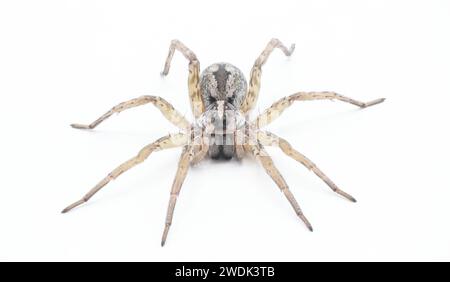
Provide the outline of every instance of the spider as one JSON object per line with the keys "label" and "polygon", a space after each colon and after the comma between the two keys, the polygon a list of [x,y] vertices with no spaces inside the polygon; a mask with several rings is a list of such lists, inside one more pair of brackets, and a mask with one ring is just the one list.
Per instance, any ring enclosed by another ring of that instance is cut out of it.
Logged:
{"label": "spider", "polygon": [[340,189],[308,158],[296,150],[283,138],[261,129],[277,118],[296,101],[321,100],[338,100],[364,108],[383,102],[383,98],[364,103],[333,92],[298,92],[277,101],[255,119],[250,120],[249,114],[256,104],[260,89],[262,67],[274,49],[278,48],[288,57],[294,52],[295,44],[291,45],[289,49],[278,39],[272,39],[256,60],[251,70],[248,88],[246,78],[238,68],[228,63],[216,63],[209,66],[200,74],[200,64],[195,54],[180,41],[172,39],[162,75],[167,76],[175,50],[179,51],[189,62],[188,88],[192,112],[195,118],[191,123],[163,98],[155,96],[143,96],[120,103],[90,124],[71,124],[74,129],[93,129],[114,114],[132,108],[150,103],[160,110],[166,119],[179,128],[181,132],[164,136],[142,148],[136,156],[126,161],[113,170],[93,188],[79,200],[66,207],[61,213],[65,213],[87,201],[112,180],[148,158],[152,152],[178,147],[182,149],[175,178],[172,185],[161,245],[164,246],[172,221],[176,202],[190,165],[195,164],[207,157],[214,159],[240,159],[247,153],[255,157],[273,180],[287,199],[297,215],[304,223],[309,230],[313,231],[311,224],[306,218],[284,179],[265,150],[264,146],[275,146],[313,172],[320,178],[335,192],[355,203],[354,197]]}

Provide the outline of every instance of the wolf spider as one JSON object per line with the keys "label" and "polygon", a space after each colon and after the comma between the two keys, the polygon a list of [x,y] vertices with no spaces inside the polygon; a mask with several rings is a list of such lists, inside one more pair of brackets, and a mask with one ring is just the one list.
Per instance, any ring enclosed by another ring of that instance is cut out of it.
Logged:
{"label": "wolf spider", "polygon": [[257,59],[251,69],[248,90],[245,77],[239,69],[228,63],[216,63],[208,67],[200,74],[200,64],[195,54],[178,40],[172,40],[162,75],[167,76],[175,50],[180,51],[189,62],[188,88],[192,111],[195,118],[194,122],[190,122],[163,98],[156,96],[144,96],[120,103],[90,124],[72,124],[71,126],[78,129],[93,129],[115,113],[119,113],[125,110],[150,103],[160,110],[167,119],[181,130],[180,133],[167,135],[146,146],[134,157],[123,163],[113,170],[82,198],[65,208],[62,212],[65,213],[86,202],[109,182],[149,157],[152,152],[177,147],[183,147],[174,181],[173,181],[161,245],[164,246],[172,221],[175,205],[190,164],[195,164],[208,156],[213,159],[220,159],[242,158],[247,152],[257,159],[285,196],[298,216],[311,232],[313,229],[282,176],[265,150],[263,146],[275,146],[313,172],[327,184],[333,191],[355,203],[355,198],[337,187],[312,161],[296,150],[284,139],[270,132],[261,130],[265,126],[272,122],[296,101],[321,100],[338,100],[364,108],[383,102],[384,98],[377,99],[366,103],[349,98],[334,92],[298,92],[277,101],[254,120],[249,120],[249,113],[254,108],[259,94],[262,68],[275,48],[279,48],[286,56],[290,56],[296,45],[291,45],[289,49],[277,39],[272,39]]}

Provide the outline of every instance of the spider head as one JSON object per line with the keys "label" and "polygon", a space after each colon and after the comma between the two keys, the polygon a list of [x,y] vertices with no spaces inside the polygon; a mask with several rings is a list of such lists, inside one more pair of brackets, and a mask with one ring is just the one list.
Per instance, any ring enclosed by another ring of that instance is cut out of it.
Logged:
{"label": "spider head", "polygon": [[202,73],[200,79],[200,88],[204,105],[206,110],[211,110],[215,109],[221,112],[229,110],[238,110],[246,94],[247,88],[247,84],[244,74],[236,67],[227,63],[217,63],[206,68]]}

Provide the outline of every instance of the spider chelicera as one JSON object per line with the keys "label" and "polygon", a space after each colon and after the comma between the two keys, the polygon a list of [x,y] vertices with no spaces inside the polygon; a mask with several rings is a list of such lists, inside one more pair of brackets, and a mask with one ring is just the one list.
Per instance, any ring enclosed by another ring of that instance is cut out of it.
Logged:
{"label": "spider chelicera", "polygon": [[262,68],[274,48],[280,48],[286,56],[290,56],[294,50],[294,44],[288,49],[277,39],[272,39],[256,60],[251,70],[249,86],[241,70],[228,63],[217,63],[207,67],[200,75],[200,64],[195,54],[178,40],[172,40],[162,75],[167,75],[175,50],[181,52],[189,61],[188,89],[192,110],[195,120],[191,123],[163,98],[155,96],[144,96],[120,103],[89,125],[74,124],[70,126],[80,129],[92,129],[114,114],[131,108],[150,103],[157,107],[167,119],[181,130],[179,133],[167,135],[146,146],[134,157],[123,163],[113,170],[83,197],[61,211],[64,213],[87,201],[109,182],[136,165],[143,162],[152,152],[177,147],[183,147],[175,178],[173,182],[161,244],[164,245],[172,222],[175,205],[190,164],[195,164],[208,156],[214,159],[241,159],[247,152],[257,159],[285,196],[299,217],[312,232],[311,226],[282,176],[265,150],[263,146],[275,146],[281,149],[285,154],[299,162],[317,175],[335,192],[355,203],[356,201],[352,196],[338,188],[313,162],[296,150],[284,139],[261,129],[281,115],[283,111],[296,101],[317,100],[339,100],[363,108],[383,102],[384,98],[377,99],[366,103],[355,100],[333,92],[298,92],[279,100],[253,120],[249,120],[249,112],[254,108],[259,94]]}

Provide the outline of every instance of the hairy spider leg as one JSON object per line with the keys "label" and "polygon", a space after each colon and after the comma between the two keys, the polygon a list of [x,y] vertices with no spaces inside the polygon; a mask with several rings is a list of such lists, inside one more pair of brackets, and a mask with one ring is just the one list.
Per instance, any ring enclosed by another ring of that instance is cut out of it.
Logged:
{"label": "hairy spider leg", "polygon": [[264,149],[264,147],[260,144],[256,144],[254,145],[245,145],[246,150],[252,153],[255,157],[261,164],[267,173],[273,180],[277,185],[290,203],[298,217],[302,220],[310,231],[314,231],[310,223],[304,215],[299,205],[284,179],[278,170],[273,163],[272,159]]}
{"label": "hairy spider leg", "polygon": [[251,125],[257,128],[261,128],[271,123],[282,114],[284,110],[291,106],[295,101],[322,100],[334,100],[334,99],[355,105],[361,108],[364,108],[378,104],[384,101],[386,98],[381,98],[368,102],[361,102],[333,92],[299,92],[283,98],[274,103],[254,120]]}
{"label": "hairy spider leg", "polygon": [[286,155],[297,161],[313,172],[329,186],[331,190],[341,195],[352,202],[356,202],[355,198],[349,194],[338,188],[336,184],[330,179],[310,160],[305,156],[296,150],[284,139],[270,132],[258,131],[257,136],[259,142],[266,146],[275,146],[282,150]]}
{"label": "hairy spider leg", "polygon": [[262,69],[261,69],[274,49],[277,48],[281,49],[286,56],[290,56],[293,52],[295,48],[295,44],[292,44],[289,49],[279,40],[274,37],[267,45],[263,51],[256,60],[251,70],[250,76],[249,87],[247,94],[241,106],[241,110],[243,113],[247,113],[254,108],[256,104],[260,89]]}
{"label": "hairy spider leg", "polygon": [[160,110],[167,120],[179,128],[184,130],[190,126],[190,123],[168,102],[161,97],[145,95],[131,100],[120,103],[91,123],[87,125],[81,124],[71,124],[72,127],[79,129],[93,129],[105,120],[110,117],[114,114],[119,113],[125,110],[150,103],[151,103]]}
{"label": "hairy spider leg", "polygon": [[193,114],[196,119],[204,112],[204,106],[201,97],[200,87],[199,83],[200,71],[200,63],[195,54],[187,47],[183,43],[178,40],[172,40],[170,45],[168,54],[167,58],[165,62],[164,69],[161,74],[164,76],[168,74],[170,66],[175,50],[177,50],[182,53],[187,60],[189,60],[189,68],[188,85],[190,101]]}
{"label": "hairy spider leg", "polygon": [[165,224],[161,242],[161,246],[164,246],[172,221],[175,207],[182,185],[186,177],[190,162],[193,156],[193,147],[190,145],[186,145],[183,149],[178,165],[178,167],[174,181],[171,189],[170,198],[168,206]]}
{"label": "hairy spider leg", "polygon": [[107,184],[112,180],[116,178],[136,165],[143,162],[146,158],[147,159],[152,152],[170,148],[179,147],[184,145],[189,141],[186,135],[182,133],[177,134],[165,136],[146,146],[142,149],[139,152],[136,156],[123,163],[116,168],[112,171],[93,188],[79,200],[66,207],[61,213],[65,213],[78,206],[86,202]]}

